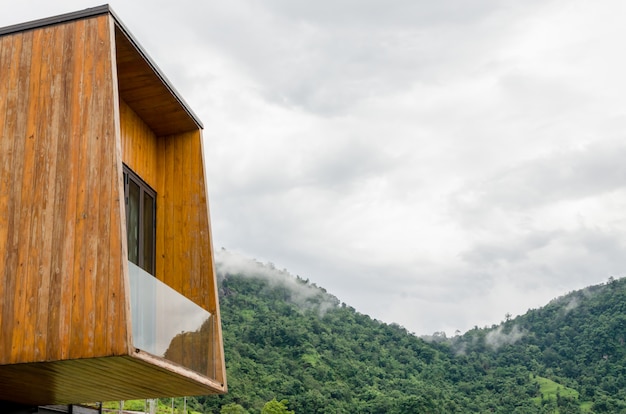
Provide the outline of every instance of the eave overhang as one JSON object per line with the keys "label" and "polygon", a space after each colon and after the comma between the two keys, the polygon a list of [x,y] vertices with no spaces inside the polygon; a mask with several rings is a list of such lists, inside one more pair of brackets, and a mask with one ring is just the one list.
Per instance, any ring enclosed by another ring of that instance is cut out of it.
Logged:
{"label": "eave overhang", "polygon": [[159,137],[203,128],[202,122],[173,86],[167,78],[135,39],[110,6],[107,4],[97,7],[0,28],[0,36],[67,23],[77,20],[90,18],[107,14],[111,16],[115,25],[115,34],[117,69],[117,73],[120,96],[148,125]]}

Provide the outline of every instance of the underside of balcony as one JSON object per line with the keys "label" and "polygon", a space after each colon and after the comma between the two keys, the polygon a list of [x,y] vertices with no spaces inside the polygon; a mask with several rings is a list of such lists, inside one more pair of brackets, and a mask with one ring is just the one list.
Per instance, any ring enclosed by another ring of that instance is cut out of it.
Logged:
{"label": "underside of balcony", "polygon": [[134,355],[8,365],[0,366],[0,400],[12,401],[17,403],[34,405],[79,403],[190,395],[204,395],[224,392],[224,385],[200,375],[186,368],[138,350]]}

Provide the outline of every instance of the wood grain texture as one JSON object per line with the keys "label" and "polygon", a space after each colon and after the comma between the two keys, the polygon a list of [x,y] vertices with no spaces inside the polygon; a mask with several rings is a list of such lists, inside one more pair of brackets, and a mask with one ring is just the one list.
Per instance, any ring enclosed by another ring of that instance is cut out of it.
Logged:
{"label": "wood grain texture", "polygon": [[204,165],[202,135],[201,129],[160,138],[158,166],[161,171],[159,185],[157,219],[157,277],[213,314],[212,340],[209,357],[217,380],[226,385],[220,313],[217,292],[217,283],[213,258],[213,249],[209,215],[209,208]]}
{"label": "wood grain texture", "polygon": [[118,147],[119,123],[115,123],[117,107],[117,87],[114,81],[113,22],[109,14],[98,17],[5,36],[1,40],[0,67],[0,91],[5,91],[0,114],[2,137],[0,144],[0,181],[3,185],[0,207],[2,225],[0,229],[2,297],[0,309],[0,364],[127,354],[129,349],[128,336],[124,248],[122,234],[121,164]]}
{"label": "wood grain texture", "polygon": [[[62,75],[60,79],[60,104],[58,109],[59,119],[58,138],[56,156],[57,171],[53,185],[56,189],[54,197],[54,211],[52,229],[52,246],[58,247],[51,250],[51,271],[48,303],[49,311],[46,338],[60,338],[65,336],[63,326],[69,325],[67,313],[62,305],[64,300],[69,300],[68,287],[69,274],[65,262],[65,251],[73,251],[73,229],[67,225],[68,199],[72,199],[71,174],[74,165],[71,157],[66,156],[71,153],[71,132],[70,127],[63,128],[60,126],[69,124],[73,112],[77,110],[71,106],[74,83],[77,78],[75,68],[77,60],[77,51],[80,47],[74,28],[84,29],[83,24],[77,22],[75,27],[66,27],[64,40],[62,46]],[[62,345],[49,339],[46,343],[46,354],[48,359],[55,360],[62,359],[66,353]]]}
{"label": "wood grain texture", "polygon": [[138,116],[126,102],[122,99],[120,102],[120,122],[122,146],[122,156],[123,162],[127,165],[145,181],[149,185],[154,189],[157,187],[159,170],[157,165],[158,145],[157,137],[147,124]]}
{"label": "wood grain texture", "polygon": [[196,131],[163,137],[159,141],[159,168],[161,172],[158,189],[159,208],[157,212],[157,234],[158,244],[157,277],[209,311],[214,311],[210,297],[214,295],[210,283],[214,277],[212,270],[211,241],[206,190],[201,153],[201,131]]}
{"label": "wood grain texture", "polygon": [[225,382],[222,337],[213,256],[207,192],[206,188],[201,129],[165,136],[157,136],[147,123],[124,101],[125,95],[121,89],[120,115],[123,161],[157,192],[156,277],[215,315],[210,356],[212,363],[211,371],[217,373],[221,382]]}

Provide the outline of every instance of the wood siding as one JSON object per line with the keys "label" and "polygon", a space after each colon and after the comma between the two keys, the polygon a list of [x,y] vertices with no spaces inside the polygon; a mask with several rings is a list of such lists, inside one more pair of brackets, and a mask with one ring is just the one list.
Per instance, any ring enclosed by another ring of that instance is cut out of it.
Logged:
{"label": "wood siding", "polygon": [[0,175],[0,364],[120,355],[128,352],[125,245],[122,223],[122,193],[120,153],[118,132],[116,71],[113,50],[113,20],[108,14],[96,17],[0,37],[0,98]]}
{"label": "wood siding", "polygon": [[221,327],[214,266],[210,224],[203,158],[202,135],[200,130],[173,135],[158,137],[140,117],[125,103],[122,94],[120,107],[122,160],[157,192],[156,267],[156,277],[216,316],[212,320],[214,333],[210,347],[210,359],[217,381],[225,382]]}
{"label": "wood siding", "polygon": [[213,314],[213,339],[210,349],[210,356],[215,372],[214,378],[226,386],[226,381],[221,324],[216,275],[213,259],[213,249],[208,200],[204,166],[202,132],[197,130],[190,132],[168,136],[159,140],[159,155],[158,164],[161,171],[159,186],[162,190],[158,196],[157,213],[157,276],[166,283]]}
{"label": "wood siding", "polygon": [[[227,389],[203,156],[201,125],[107,7],[102,6],[89,15],[88,11],[62,19],[48,19],[40,28],[33,24],[0,35],[0,399],[36,404],[75,403],[89,401],[221,393]],[[132,348],[129,282],[122,166],[123,161],[157,191],[156,277],[213,314],[206,328],[212,339],[206,346],[211,379],[162,358]]]}
{"label": "wood siding", "polygon": [[122,160],[149,185],[156,190],[158,183],[158,170],[157,166],[158,152],[157,137],[147,124],[121,99],[120,102],[120,113],[121,135]]}

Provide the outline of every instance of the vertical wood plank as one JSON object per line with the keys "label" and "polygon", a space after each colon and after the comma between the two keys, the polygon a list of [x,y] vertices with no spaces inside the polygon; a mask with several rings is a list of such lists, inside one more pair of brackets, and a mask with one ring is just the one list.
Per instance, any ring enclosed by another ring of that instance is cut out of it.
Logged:
{"label": "vertical wood plank", "polygon": [[101,236],[98,232],[100,216],[105,203],[101,204],[99,199],[100,191],[99,167],[102,154],[101,147],[105,145],[104,136],[103,100],[108,96],[104,79],[104,71],[109,67],[105,64],[106,54],[101,51],[105,48],[103,39],[102,26],[103,19],[92,19],[93,25],[91,32],[92,39],[89,43],[91,53],[94,57],[92,87],[94,93],[90,102],[88,118],[85,123],[85,134],[84,139],[89,142],[85,156],[87,164],[87,180],[84,210],[86,212],[83,255],[85,264],[84,275],[85,280],[83,322],[85,324],[82,348],[82,356],[93,355],[96,320],[96,303],[99,299],[97,295],[98,241]]}
{"label": "vertical wood plank", "polygon": [[84,22],[84,40],[83,61],[82,78],[80,89],[76,91],[77,104],[81,109],[77,118],[72,121],[77,131],[73,141],[76,160],[74,173],[76,190],[74,259],[72,273],[71,318],[70,340],[68,358],[80,358],[83,354],[83,341],[86,334],[85,329],[87,315],[85,315],[85,295],[89,282],[86,276],[86,221],[89,216],[87,201],[88,197],[88,184],[89,180],[88,155],[90,139],[89,135],[90,107],[93,91],[93,75],[94,57],[92,53],[94,40],[93,31],[94,22],[92,18]]}
{"label": "vertical wood plank", "polygon": [[[4,264],[6,259],[7,231],[8,216],[7,203],[9,195],[10,172],[7,168],[11,161],[11,154],[8,149],[10,141],[6,133],[6,129],[8,129],[6,105],[8,99],[7,95],[9,88],[10,71],[11,67],[10,53],[12,50],[12,43],[13,37],[8,36],[0,39],[0,72],[5,73],[4,77],[0,78],[0,96],[5,96],[7,99],[0,99],[0,335],[5,335],[2,330],[3,322],[3,311],[5,300],[5,295],[10,293],[5,292],[6,277]],[[0,338],[0,355],[5,353],[4,342]]]}
{"label": "vertical wood plank", "polygon": [[158,192],[158,182],[157,178],[160,173],[158,167],[158,146],[157,142],[158,138],[145,122],[122,100],[120,103],[120,122],[122,142],[122,160],[149,185]]}
{"label": "vertical wood plank", "polygon": [[[175,210],[176,216],[174,224],[180,229],[177,233],[179,256],[178,265],[182,268],[186,268],[186,277],[181,275],[179,283],[180,289],[185,295],[193,300],[201,303],[205,307],[205,298],[200,295],[197,286],[201,282],[203,270],[201,264],[196,260],[198,253],[204,249],[204,244],[194,244],[197,240],[201,227],[194,227],[201,211],[194,199],[198,197],[197,188],[193,185],[196,178],[196,168],[197,156],[190,155],[189,147],[192,133],[176,135],[174,142],[175,154],[173,161],[174,165],[184,165],[183,174],[188,178],[180,185],[175,187],[177,203],[182,207]],[[193,245],[198,247],[191,249],[187,249]]]}
{"label": "vertical wood plank", "polygon": [[79,154],[78,147],[82,139],[81,120],[85,115],[85,106],[82,93],[84,89],[84,71],[86,32],[85,20],[80,20],[71,25],[74,39],[72,72],[71,94],[69,97],[70,109],[67,114],[69,121],[68,126],[68,150],[64,164],[66,174],[66,209],[63,224],[65,228],[65,235],[62,245],[62,252],[60,273],[61,277],[61,288],[60,301],[63,305],[59,311],[58,336],[60,340],[57,346],[59,359],[65,359],[70,358],[73,315],[75,303],[74,299],[80,290],[81,283],[74,273],[74,265],[77,254],[77,216],[78,180],[82,172],[77,170],[79,165]]}
{"label": "vertical wood plank", "polygon": [[102,95],[94,109],[96,113],[96,124],[100,128],[99,156],[92,161],[98,172],[94,183],[96,191],[93,192],[92,202],[94,206],[98,206],[98,220],[94,232],[97,236],[97,245],[94,253],[97,258],[95,270],[94,299],[93,351],[94,355],[104,355],[108,345],[107,324],[111,322],[107,319],[109,286],[112,279],[121,278],[121,275],[109,275],[109,255],[113,253],[109,250],[110,230],[110,219],[112,200],[112,183],[115,179],[112,168],[115,162],[113,158],[116,133],[111,115],[114,111],[113,102],[114,94],[113,90],[112,69],[110,62],[112,53],[110,39],[110,30],[108,19],[100,18],[98,22],[98,42],[97,61],[107,63],[102,65],[99,84]]}
{"label": "vertical wood plank", "polygon": [[54,184],[56,188],[54,202],[55,207],[53,219],[52,236],[51,276],[49,294],[49,312],[47,328],[46,356],[48,360],[58,360],[62,358],[62,351],[61,342],[65,340],[62,335],[64,329],[61,325],[64,304],[63,299],[69,296],[62,293],[67,282],[67,275],[63,273],[64,262],[64,252],[67,241],[68,225],[66,218],[71,189],[70,184],[72,171],[71,154],[72,146],[70,141],[71,135],[71,113],[73,109],[71,105],[75,73],[74,67],[76,34],[73,26],[69,25],[66,28],[62,48],[62,58],[59,104],[59,118],[58,141],[55,155],[57,167]]}
{"label": "vertical wood plank", "polygon": [[37,147],[35,163],[34,190],[32,206],[31,239],[28,256],[28,272],[34,283],[31,293],[29,311],[32,315],[33,330],[26,337],[24,349],[32,349],[32,353],[25,356],[30,360],[40,361],[45,359],[45,337],[48,318],[48,300],[49,296],[52,222],[51,221],[54,204],[55,185],[50,179],[56,173],[56,144],[58,137],[58,101],[57,103],[59,69],[57,65],[61,42],[64,40],[62,35],[63,27],[50,27],[43,31],[42,65],[40,70],[39,83],[43,91],[40,96],[40,109],[36,140]]}
{"label": "vertical wood plank", "polygon": [[56,185],[58,158],[58,145],[63,125],[61,124],[62,114],[65,110],[63,97],[64,91],[63,52],[67,25],[61,25],[50,29],[52,36],[51,48],[46,52],[49,56],[47,60],[48,64],[50,91],[49,102],[46,109],[49,119],[45,126],[41,139],[45,140],[45,145],[39,155],[37,178],[37,185],[42,195],[40,228],[36,230],[36,243],[31,244],[31,254],[37,257],[37,251],[39,257],[37,267],[39,279],[35,313],[37,317],[34,335],[34,359],[39,362],[47,359],[48,326],[50,322],[50,316],[53,311],[49,306],[51,295],[52,278],[55,272],[52,266],[52,253],[58,247],[52,241],[56,239],[54,222],[55,214],[58,207],[56,193],[64,191],[62,187]]}
{"label": "vertical wood plank", "polygon": [[12,334],[11,355],[11,360],[19,361],[32,350],[24,347],[26,332],[32,333],[34,329],[31,312],[33,296],[33,277],[29,272],[28,259],[31,223],[33,219],[32,205],[33,195],[36,190],[34,186],[37,143],[37,130],[36,115],[40,109],[40,88],[39,81],[43,44],[43,31],[34,31],[33,36],[31,63],[29,78],[29,97],[25,129],[20,133],[16,133],[15,146],[15,157],[13,166],[16,176],[20,174],[17,170],[21,170],[21,180],[16,180],[16,184],[21,187],[18,203],[15,207],[16,217],[19,213],[19,219],[15,224],[15,232],[13,238],[13,247],[16,252],[12,268],[17,286],[14,305],[15,327]]}
{"label": "vertical wood plank", "polygon": [[125,210],[124,206],[122,172],[122,159],[120,129],[120,106],[115,49],[115,26],[112,17],[107,16],[109,54],[107,62],[110,68],[110,95],[108,101],[112,107],[111,116],[108,120],[112,135],[111,148],[112,163],[111,186],[111,196],[109,250],[109,274],[107,304],[107,314],[110,321],[107,325],[106,337],[107,351],[108,355],[118,355],[131,353],[131,332],[130,291],[127,259]]}
{"label": "vertical wood plank", "polygon": [[10,193],[6,207],[7,214],[6,227],[6,239],[4,271],[5,279],[4,287],[5,291],[2,313],[7,317],[1,326],[3,347],[2,357],[9,362],[13,356],[12,350],[13,334],[19,321],[18,316],[14,314],[18,292],[21,286],[16,277],[19,241],[17,231],[21,213],[20,207],[23,157],[23,151],[26,132],[27,113],[30,87],[30,65],[32,54],[32,33],[12,36],[13,43],[10,51],[12,64],[9,76],[9,89],[6,96],[7,103],[6,112],[5,136],[8,140],[5,147],[9,154],[4,165],[8,169],[9,179],[8,186]]}
{"label": "vertical wood plank", "polygon": [[0,246],[0,361],[5,360],[9,352],[11,341],[12,318],[6,318],[4,324],[1,316],[13,307],[13,285],[10,275],[5,266],[8,253],[7,244],[9,235],[8,231],[9,223],[9,216],[13,213],[8,209],[13,185],[13,173],[11,169],[12,161],[12,140],[15,124],[15,109],[17,96],[16,92],[19,73],[17,69],[20,65],[20,60],[14,60],[14,48],[19,49],[22,45],[21,36],[8,36],[0,39],[0,71],[4,74],[0,79],[0,96],[6,97],[0,101]]}

